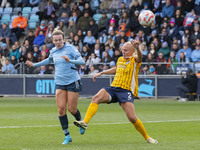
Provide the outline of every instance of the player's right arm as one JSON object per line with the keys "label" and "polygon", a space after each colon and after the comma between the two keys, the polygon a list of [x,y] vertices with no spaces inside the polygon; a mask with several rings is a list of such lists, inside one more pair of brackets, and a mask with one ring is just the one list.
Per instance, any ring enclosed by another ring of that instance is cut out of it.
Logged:
{"label": "player's right arm", "polygon": [[36,63],[33,64],[32,62],[28,61],[26,61],[26,64],[31,67],[38,67],[47,65],[51,63],[52,62],[50,58],[46,58],[48,59],[44,59],[43,61]]}
{"label": "player's right arm", "polygon": [[102,75],[103,74],[115,74],[116,72],[116,67],[109,69],[105,71],[100,72],[98,73],[93,76],[93,81],[95,82],[96,81],[96,77],[98,77]]}

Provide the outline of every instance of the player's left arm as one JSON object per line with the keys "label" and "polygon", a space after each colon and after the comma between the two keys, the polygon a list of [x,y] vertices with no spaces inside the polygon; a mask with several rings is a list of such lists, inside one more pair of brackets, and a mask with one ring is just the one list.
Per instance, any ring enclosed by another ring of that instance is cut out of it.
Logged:
{"label": "player's left arm", "polygon": [[81,56],[78,56],[75,60],[71,60],[67,57],[69,56],[63,55],[65,56],[60,56],[66,60],[64,61],[70,62],[68,63],[72,63],[76,65],[84,65],[85,63],[85,62]]}

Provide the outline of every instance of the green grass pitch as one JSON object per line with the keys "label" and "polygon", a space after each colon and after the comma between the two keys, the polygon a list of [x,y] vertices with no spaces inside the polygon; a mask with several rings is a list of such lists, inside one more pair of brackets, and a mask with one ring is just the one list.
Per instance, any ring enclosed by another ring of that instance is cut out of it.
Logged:
{"label": "green grass pitch", "polygon": [[[68,145],[62,145],[64,136],[59,123],[58,116],[58,112],[54,98],[0,98],[0,149],[3,150],[33,150],[58,150],[62,149],[73,150],[200,150],[200,101],[190,102],[178,102],[174,100],[152,100],[147,99],[143,100],[135,100],[135,107],[137,116],[141,119],[146,129],[150,136],[158,140],[159,144],[156,145],[148,144],[129,122],[121,108],[118,104],[101,104],[98,109],[97,113],[90,122],[89,126],[84,135],[80,135],[78,128],[73,125],[74,117],[68,113],[70,135],[71,134],[73,142]],[[90,101],[89,99],[81,99],[80,97],[78,107],[84,117]]]}

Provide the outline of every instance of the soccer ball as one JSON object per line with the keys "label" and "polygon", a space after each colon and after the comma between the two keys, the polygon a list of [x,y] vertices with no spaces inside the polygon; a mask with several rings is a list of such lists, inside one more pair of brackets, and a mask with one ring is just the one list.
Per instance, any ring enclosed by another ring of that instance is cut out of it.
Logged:
{"label": "soccer ball", "polygon": [[149,10],[145,10],[140,13],[138,18],[139,22],[141,25],[146,27],[151,26],[151,25],[155,20],[155,16],[153,12]]}

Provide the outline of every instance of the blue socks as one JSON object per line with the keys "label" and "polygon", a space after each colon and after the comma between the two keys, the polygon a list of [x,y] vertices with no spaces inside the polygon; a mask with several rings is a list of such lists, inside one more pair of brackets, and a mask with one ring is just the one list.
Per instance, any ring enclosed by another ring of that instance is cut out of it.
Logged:
{"label": "blue socks", "polygon": [[81,118],[80,110],[79,112],[78,108],[76,114],[73,115],[77,121],[83,120]]}

